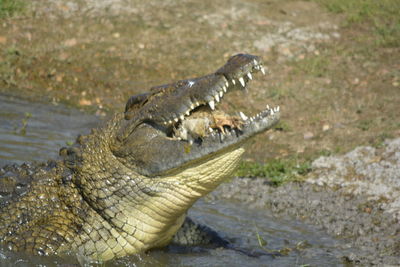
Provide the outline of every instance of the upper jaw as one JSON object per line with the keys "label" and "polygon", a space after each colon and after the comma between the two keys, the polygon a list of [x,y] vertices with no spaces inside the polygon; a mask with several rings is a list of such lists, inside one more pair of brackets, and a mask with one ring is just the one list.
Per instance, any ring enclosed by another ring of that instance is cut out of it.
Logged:
{"label": "upper jaw", "polygon": [[260,72],[265,74],[265,69],[261,60],[258,56],[243,54],[239,54],[230,58],[225,65],[212,74],[197,78],[179,81],[175,83],[163,85],[151,88],[149,93],[134,96],[129,99],[125,111],[125,118],[129,121],[119,134],[118,139],[122,140],[128,136],[138,125],[145,122],[149,122],[168,127],[174,126],[181,122],[200,106],[208,106],[213,112],[226,93],[235,89],[245,89],[248,82],[253,79],[254,73]]}
{"label": "upper jaw", "polygon": [[172,125],[190,115],[191,112],[200,106],[208,105],[211,110],[215,110],[215,108],[225,95],[228,92],[237,88],[241,89],[245,89],[248,82],[253,79],[253,74],[257,72],[261,72],[265,75],[265,69],[260,58],[256,56],[244,54],[240,54],[231,57],[225,65],[212,74],[204,76],[199,78],[180,81],[176,84],[154,87],[155,90],[162,90],[171,87],[175,87],[182,104],[179,106],[175,100],[180,101],[173,96],[170,97],[171,105],[167,107],[168,111],[163,112],[157,122],[167,125]]}

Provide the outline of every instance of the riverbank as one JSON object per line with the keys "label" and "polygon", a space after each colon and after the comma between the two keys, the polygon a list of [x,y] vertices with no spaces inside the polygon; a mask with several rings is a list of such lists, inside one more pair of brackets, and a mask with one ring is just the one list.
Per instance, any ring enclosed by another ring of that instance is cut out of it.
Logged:
{"label": "riverbank", "polygon": [[235,178],[231,182],[223,184],[217,191],[212,194],[211,198],[229,198],[248,204],[250,208],[257,209],[266,208],[272,211],[275,216],[295,218],[307,223],[318,226],[332,236],[343,241],[341,249],[351,252],[339,256],[343,258],[344,262],[361,266],[375,265],[380,266],[398,266],[400,262],[400,211],[399,206],[400,196],[400,139],[386,140],[381,148],[359,147],[347,154],[328,157],[321,157],[313,162],[313,170],[305,181],[289,183],[277,187],[273,185],[266,178]]}

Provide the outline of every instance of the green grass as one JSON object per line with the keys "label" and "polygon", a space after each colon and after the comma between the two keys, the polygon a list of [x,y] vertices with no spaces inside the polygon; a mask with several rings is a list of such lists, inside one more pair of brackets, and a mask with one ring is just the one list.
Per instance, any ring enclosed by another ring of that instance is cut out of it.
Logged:
{"label": "green grass", "polygon": [[363,131],[368,131],[371,127],[373,124],[373,120],[369,119],[367,120],[362,120],[357,123],[357,128],[361,129]]}
{"label": "green grass", "polygon": [[294,158],[290,158],[286,159],[274,159],[264,164],[254,162],[250,162],[246,161],[242,162],[239,167],[234,176],[245,177],[265,177],[269,179],[271,183],[278,186],[285,182],[299,180],[306,174],[311,171],[311,166],[309,161],[301,162]]}
{"label": "green grass", "polygon": [[21,54],[20,51],[13,47],[0,51],[0,58],[4,59],[0,62],[0,84],[4,83],[8,85],[14,85],[16,84],[15,77],[15,63],[18,61]]}
{"label": "green grass", "polygon": [[329,11],[338,14],[343,14],[345,17],[345,25],[351,25],[358,24],[368,26],[365,28],[371,28],[376,40],[376,44],[386,47],[396,47],[400,46],[400,0],[312,0],[319,3],[326,7]]}
{"label": "green grass", "polygon": [[22,0],[0,0],[0,18],[10,17],[20,13],[23,12],[26,6],[27,2],[26,2]]}
{"label": "green grass", "polygon": [[329,60],[328,56],[324,55],[312,55],[314,56],[307,57],[302,60],[301,60],[294,62],[294,66],[295,66],[297,70],[301,71],[303,73],[316,77],[323,77],[327,75],[328,70],[327,66],[329,65]]}
{"label": "green grass", "polygon": [[288,132],[292,130],[292,129],[287,122],[283,121],[279,121],[274,127],[274,129],[279,131]]}

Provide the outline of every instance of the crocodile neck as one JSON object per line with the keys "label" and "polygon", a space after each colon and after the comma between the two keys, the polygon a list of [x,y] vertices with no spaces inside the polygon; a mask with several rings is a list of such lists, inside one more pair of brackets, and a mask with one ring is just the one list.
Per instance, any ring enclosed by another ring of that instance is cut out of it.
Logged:
{"label": "crocodile neck", "polygon": [[[91,210],[89,214],[92,218],[86,221],[82,235],[78,238],[78,242],[84,240],[78,247],[92,247],[84,243],[91,243],[94,239],[98,250],[104,247],[104,251],[96,251],[97,255],[106,260],[115,256],[123,256],[152,248],[166,246],[183,223],[187,211],[199,198],[212,191],[228,176],[233,172],[244,151],[241,147],[217,155],[182,170],[175,170],[165,176],[147,177],[138,174],[122,163],[111,152],[109,142],[100,140],[112,140],[109,135],[115,125],[111,123],[104,130],[94,133],[95,137],[89,139],[89,142],[82,145],[82,154],[84,159],[75,172],[73,181]],[[114,250],[109,243],[110,236],[117,240]],[[84,254],[89,255],[94,252],[85,250]],[[104,232],[99,234],[93,232]],[[90,226],[94,223],[95,227]]]}

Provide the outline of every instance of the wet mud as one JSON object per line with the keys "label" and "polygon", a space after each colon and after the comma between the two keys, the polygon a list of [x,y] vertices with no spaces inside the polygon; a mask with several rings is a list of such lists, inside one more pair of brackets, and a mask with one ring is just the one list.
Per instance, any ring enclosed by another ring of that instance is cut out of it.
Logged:
{"label": "wet mud", "polygon": [[399,188],[398,184],[400,180],[400,139],[386,140],[382,148],[377,149],[370,147],[359,147],[344,155],[322,157],[314,161],[313,170],[306,181],[289,183],[277,187],[268,182],[266,178],[235,178],[232,182],[221,185],[218,191],[212,194],[213,199],[222,198],[233,199],[247,204],[251,208],[261,208],[270,210],[277,218],[292,218],[316,226],[342,241],[338,246],[345,251],[340,257],[346,262],[353,265],[368,266],[372,265],[381,266],[399,266],[400,258]]}

